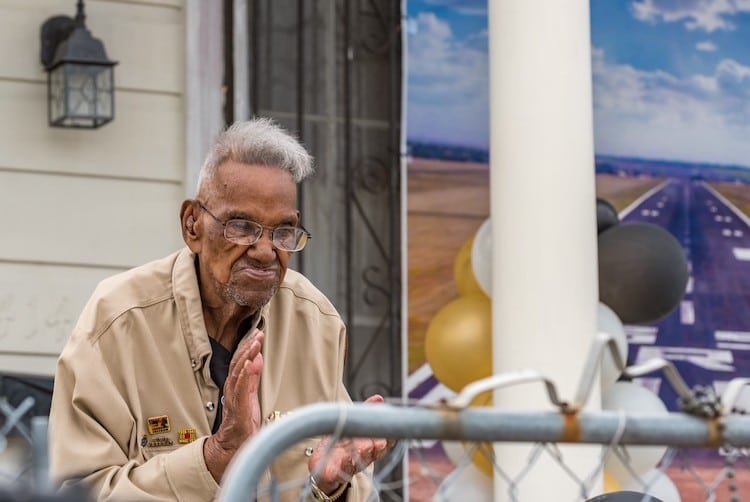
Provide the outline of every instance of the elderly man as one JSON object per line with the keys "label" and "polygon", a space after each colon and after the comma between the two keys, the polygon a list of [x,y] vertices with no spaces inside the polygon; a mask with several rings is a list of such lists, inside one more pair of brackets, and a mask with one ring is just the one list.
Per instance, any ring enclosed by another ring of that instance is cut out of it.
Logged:
{"label": "elderly man", "polygon": [[[50,421],[50,448],[52,477],[65,484],[82,483],[97,500],[164,500],[205,501],[215,499],[223,474],[239,447],[269,421],[301,406],[320,401],[349,401],[342,379],[346,347],[345,325],[331,303],[304,276],[287,268],[291,253],[302,250],[311,236],[301,224],[297,203],[297,184],[312,172],[312,160],[303,146],[267,118],[234,124],[217,138],[201,170],[196,199],[183,201],[180,214],[185,250],[102,281],[85,308],[58,362]],[[270,474],[280,481],[302,481],[295,492],[286,494],[295,501],[303,492],[318,500],[365,500],[371,489],[361,469],[384,456],[388,446],[385,440],[357,439],[338,443],[329,451],[327,438],[298,445],[273,462]],[[367,400],[382,403],[380,395]]]}

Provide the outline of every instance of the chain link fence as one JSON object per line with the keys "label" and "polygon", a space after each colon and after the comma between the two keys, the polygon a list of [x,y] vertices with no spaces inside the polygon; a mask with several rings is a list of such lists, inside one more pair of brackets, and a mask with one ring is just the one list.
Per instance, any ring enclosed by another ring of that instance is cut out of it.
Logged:
{"label": "chain link fence", "polygon": [[[574,399],[567,401],[560,398],[555,383],[535,370],[498,375],[472,383],[452,399],[428,406],[402,400],[379,405],[353,404],[319,404],[305,407],[269,425],[241,450],[226,477],[219,500],[230,502],[253,499],[278,501],[310,500],[310,479],[283,479],[272,476],[274,461],[306,440],[328,434],[336,441],[354,437],[386,438],[399,440],[386,459],[367,474],[373,486],[371,500],[401,501],[492,501],[497,493],[500,500],[534,502],[542,500],[599,501],[653,500],[665,502],[728,501],[750,500],[750,417],[737,407],[738,398],[750,381],[740,377],[729,382],[720,396],[707,387],[689,388],[673,365],[664,358],[625,368],[611,337],[600,333],[591,349]],[[592,411],[583,408],[595,388],[600,361],[605,350],[611,353],[626,382],[659,371],[679,395],[681,411],[654,413],[636,408]],[[498,389],[525,384],[542,384],[554,411],[525,412],[472,406],[481,396]],[[539,492],[554,492],[554,497],[540,498]],[[509,468],[505,459],[513,457]],[[402,469],[409,473],[401,478]]]}
{"label": "chain link fence", "polygon": [[[377,406],[320,404],[304,408],[268,427],[250,444],[243,449],[227,478],[221,500],[231,502],[250,499],[253,492],[268,500],[305,500],[310,488],[308,479],[262,481],[268,478],[266,470],[273,460],[304,439],[326,434],[339,438],[352,437],[382,437],[402,439],[370,478],[375,489],[372,500],[405,500],[408,491],[412,500],[492,500],[493,479],[476,468],[477,456],[497,474],[508,500],[519,501],[539,500],[528,494],[533,469],[552,466],[562,472],[578,496],[555,500],[588,500],[607,491],[631,491],[652,494],[665,502],[711,500],[750,500],[750,472],[747,455],[750,438],[750,416],[732,414],[714,418],[700,418],[684,413],[671,413],[667,415],[644,415],[609,412],[578,413],[572,416],[558,413],[520,413],[489,409],[418,408],[393,404]],[[493,455],[489,442],[529,442],[524,469],[510,473]],[[420,442],[435,439],[464,441],[459,447],[464,451],[449,462],[441,462],[429,448],[419,448]],[[587,445],[594,460],[589,470],[576,472],[568,466],[564,443]],[[646,472],[636,462],[639,448],[666,446],[662,459]],[[632,480],[625,486],[609,486],[605,466],[614,458]],[[393,485],[383,482],[405,462],[411,472],[406,482]],[[702,461],[701,451],[717,450],[720,444],[724,455],[723,466]]]}
{"label": "chain link fence", "polygon": [[[312,499],[311,478],[287,479],[283,470],[268,468],[289,453],[308,456],[312,439],[330,435],[334,442],[353,437],[389,438],[397,441],[387,457],[365,473],[373,488],[370,500],[399,501],[490,501],[498,493],[501,500],[538,502],[539,485],[550,484],[559,495],[549,500],[591,501],[660,500],[664,502],[731,501],[750,500],[750,416],[739,406],[741,394],[747,389],[750,378],[734,378],[724,388],[720,396],[710,387],[689,388],[671,362],[658,358],[632,367],[624,367],[609,336],[597,340],[585,364],[577,391],[572,401],[562,399],[554,382],[534,370],[498,375],[472,383],[451,399],[428,405],[398,399],[381,405],[322,403],[302,408],[269,424],[241,450],[226,476],[220,496],[221,501],[260,500],[287,501]],[[0,500],[62,500],[53,495],[48,479],[47,450],[47,418],[37,409],[34,396],[9,398],[0,392]],[[589,410],[584,407],[597,386],[599,360],[607,346],[627,381],[660,371],[679,396],[681,412],[653,413],[639,409]],[[552,411],[519,411],[474,405],[495,390],[522,385],[541,385]],[[508,451],[514,459],[513,465],[507,465]]]}
{"label": "chain link fence", "polygon": [[74,501],[86,500],[85,494],[79,491],[61,496],[55,494],[49,476],[47,431],[49,409],[52,391],[52,378],[0,374],[0,502],[21,501],[31,502]]}

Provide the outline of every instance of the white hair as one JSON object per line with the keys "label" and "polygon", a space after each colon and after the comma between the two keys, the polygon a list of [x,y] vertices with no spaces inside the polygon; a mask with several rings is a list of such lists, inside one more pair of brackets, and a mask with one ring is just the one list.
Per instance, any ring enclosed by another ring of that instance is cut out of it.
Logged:
{"label": "white hair", "polygon": [[298,183],[312,174],[314,170],[312,157],[302,144],[292,135],[271,119],[267,118],[255,118],[247,121],[236,122],[218,135],[210,149],[200,171],[197,187],[199,193],[207,188],[214,177],[218,167],[229,160],[245,164],[277,167],[291,173],[294,181]]}

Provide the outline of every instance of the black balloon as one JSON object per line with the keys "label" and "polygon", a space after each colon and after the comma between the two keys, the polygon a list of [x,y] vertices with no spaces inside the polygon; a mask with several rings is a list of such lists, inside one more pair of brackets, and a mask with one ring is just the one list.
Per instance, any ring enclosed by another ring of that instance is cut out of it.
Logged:
{"label": "black balloon", "polygon": [[598,198],[596,200],[596,209],[597,233],[600,234],[604,231],[618,224],[619,222],[619,217],[617,211],[613,205],[604,199]]}
{"label": "black balloon", "polygon": [[586,502],[640,502],[644,501],[655,502],[662,502],[661,500],[641,492],[627,491],[619,491],[600,495],[587,500]]}
{"label": "black balloon", "polygon": [[671,313],[679,304],[684,295],[689,276],[687,260],[681,245],[668,231],[655,225],[646,223],[627,223],[610,228],[599,235],[598,242],[599,296],[600,301],[611,308],[618,316],[623,323],[647,323],[659,320]]}

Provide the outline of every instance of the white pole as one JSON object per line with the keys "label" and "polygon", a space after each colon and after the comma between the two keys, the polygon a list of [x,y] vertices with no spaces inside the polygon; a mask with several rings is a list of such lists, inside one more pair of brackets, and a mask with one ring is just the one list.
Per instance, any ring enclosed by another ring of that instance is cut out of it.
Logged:
{"label": "white pole", "polygon": [[[598,298],[589,11],[589,0],[489,0],[490,58],[491,224],[493,239],[493,362],[495,374],[532,368],[553,379],[563,399],[572,400],[580,379],[581,368],[596,330],[596,311]],[[581,500],[581,487],[546,453],[536,460],[515,491],[520,500]],[[495,393],[495,405],[504,409],[553,410],[542,384],[528,384]],[[499,466],[513,480],[528,466],[531,446],[502,443],[494,446]],[[590,447],[566,446],[562,448],[564,464],[583,480],[598,465],[598,450]],[[509,500],[509,484],[497,474],[494,480],[495,500]],[[594,390],[590,409],[599,409],[598,386]]]}
{"label": "white pole", "polygon": [[186,113],[185,146],[186,150],[185,197],[194,197],[199,171],[212,140],[224,128],[222,82],[224,70],[223,38],[223,12],[220,4],[201,0],[187,0],[185,4],[186,20],[186,52],[185,56],[186,88]]}

